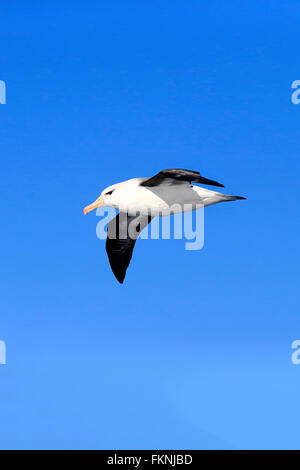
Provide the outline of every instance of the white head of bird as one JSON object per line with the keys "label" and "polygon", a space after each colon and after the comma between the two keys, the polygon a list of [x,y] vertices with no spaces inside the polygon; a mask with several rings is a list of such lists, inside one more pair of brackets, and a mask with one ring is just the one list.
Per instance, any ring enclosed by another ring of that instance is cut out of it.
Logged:
{"label": "white head of bird", "polygon": [[118,197],[115,191],[118,184],[116,184],[108,187],[104,189],[99,197],[91,204],[86,206],[83,211],[85,215],[94,210],[102,206],[108,206],[118,208]]}

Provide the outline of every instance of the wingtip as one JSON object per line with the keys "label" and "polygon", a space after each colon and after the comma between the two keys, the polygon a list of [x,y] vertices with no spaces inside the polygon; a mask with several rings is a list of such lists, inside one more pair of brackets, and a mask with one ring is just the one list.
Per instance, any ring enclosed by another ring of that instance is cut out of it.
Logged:
{"label": "wingtip", "polygon": [[123,276],[117,275],[113,270],[113,273],[117,281],[121,284],[122,284],[124,283],[125,275]]}
{"label": "wingtip", "polygon": [[194,179],[194,180],[196,183],[213,186],[220,187],[224,188],[224,185],[216,181],[203,177],[204,176],[200,176]]}

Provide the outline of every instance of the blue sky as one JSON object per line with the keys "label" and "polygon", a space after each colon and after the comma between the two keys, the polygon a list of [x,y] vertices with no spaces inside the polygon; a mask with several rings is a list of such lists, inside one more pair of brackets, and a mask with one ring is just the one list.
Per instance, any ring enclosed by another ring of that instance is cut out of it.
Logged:
{"label": "blue sky", "polygon": [[[1,32],[0,77],[7,85],[7,105],[0,105],[1,176],[1,256],[0,337],[7,345],[7,365],[0,365],[0,446],[4,449],[170,449],[300,448],[298,392],[300,385],[300,367],[291,363],[291,342],[300,338],[299,285],[299,147],[300,107],[291,103],[291,83],[300,78],[299,40],[299,2],[261,1],[191,2],[168,1],[7,2],[1,6]],[[202,251],[185,251],[183,240],[142,240],[137,243],[124,285],[119,285],[110,270],[103,243],[95,234],[98,219],[94,213],[84,217],[81,209],[96,198],[106,186],[136,176],[150,176],[164,168],[198,169],[203,175],[224,183],[228,193],[247,196],[247,200],[210,207],[205,212],[205,243]]]}

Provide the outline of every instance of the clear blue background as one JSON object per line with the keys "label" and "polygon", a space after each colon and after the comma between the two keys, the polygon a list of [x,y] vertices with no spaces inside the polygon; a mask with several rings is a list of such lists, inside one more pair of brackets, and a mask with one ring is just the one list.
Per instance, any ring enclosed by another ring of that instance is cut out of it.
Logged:
{"label": "clear blue background", "polygon": [[[299,281],[299,149],[300,107],[291,103],[291,82],[300,78],[299,39],[299,1],[261,1],[102,1],[36,2],[12,1],[1,4],[1,31],[0,78],[7,84],[7,104],[0,107],[1,195],[1,281],[0,338],[7,343],[7,365],[0,365],[0,447],[4,449],[120,449],[167,448],[180,449],[300,448],[299,425],[300,366],[291,364],[291,341],[300,338]],[[119,285],[111,273],[103,244],[96,236],[97,215],[82,216],[82,207],[93,201],[106,186],[136,176],[151,176],[162,168],[185,167],[224,183],[228,193],[247,196],[248,200],[211,207],[205,211],[205,247],[200,251],[184,251],[184,241],[138,241],[124,285]]]}

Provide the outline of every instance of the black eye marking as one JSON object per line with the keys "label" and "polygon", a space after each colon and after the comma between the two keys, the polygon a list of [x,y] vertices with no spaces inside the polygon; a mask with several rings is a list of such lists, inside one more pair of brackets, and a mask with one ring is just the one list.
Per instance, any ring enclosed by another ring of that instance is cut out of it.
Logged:
{"label": "black eye marking", "polygon": [[106,194],[105,192],[105,195],[111,195],[113,193],[114,189],[110,191],[109,190]]}

